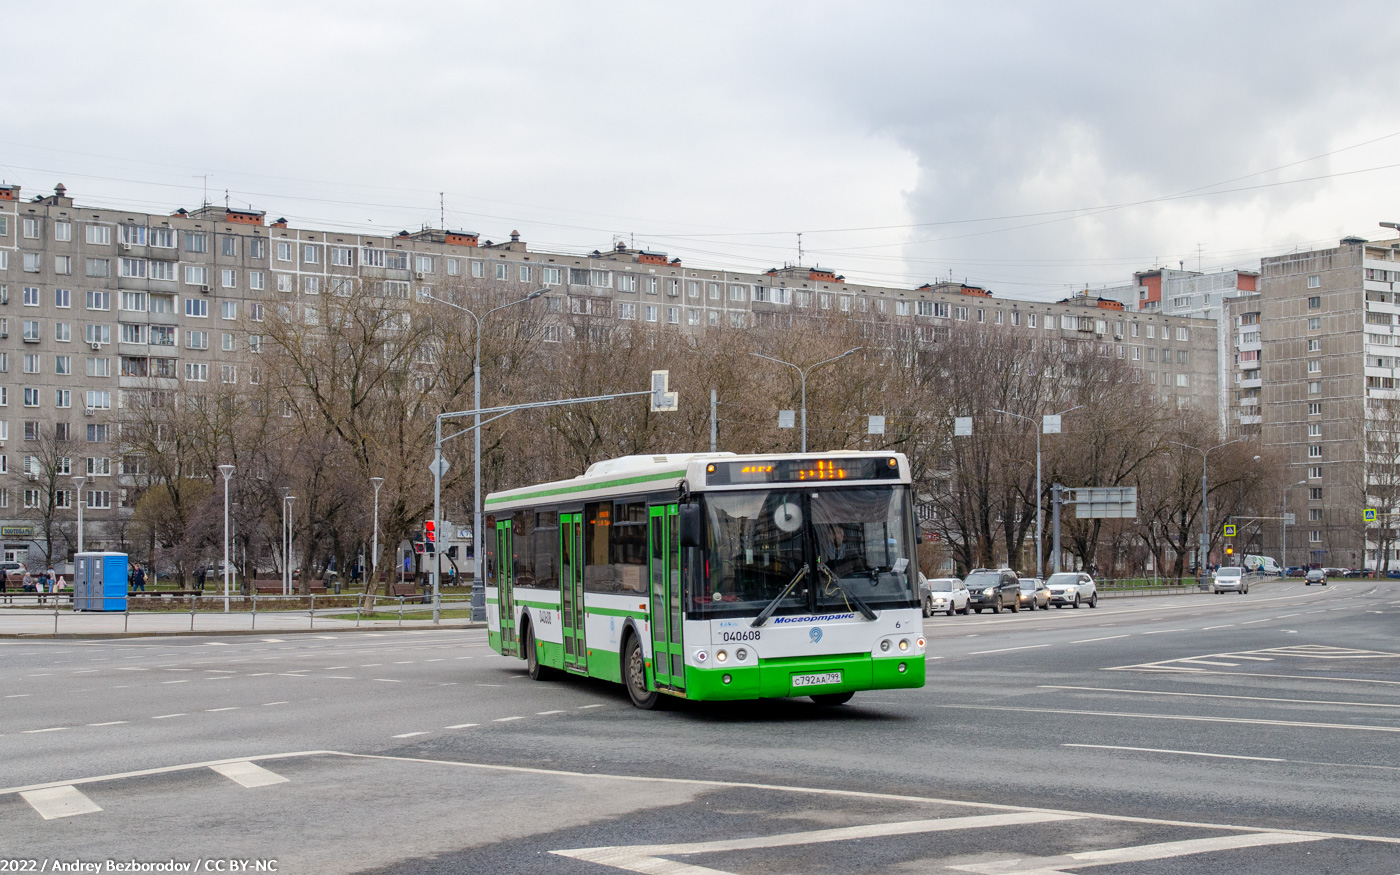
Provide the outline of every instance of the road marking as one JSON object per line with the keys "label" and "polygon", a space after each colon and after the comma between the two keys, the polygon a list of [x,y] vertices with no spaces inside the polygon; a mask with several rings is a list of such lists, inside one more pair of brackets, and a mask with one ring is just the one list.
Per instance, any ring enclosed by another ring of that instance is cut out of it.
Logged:
{"label": "road marking", "polygon": [[971,652],[967,655],[979,655],[1006,652],[1016,651],[1028,649],[1037,649],[1052,646],[1048,644],[1030,645],[1024,646],[981,651]]}
{"label": "road marking", "polygon": [[231,707],[226,707],[211,709],[206,709],[206,713],[222,712],[225,711],[238,710],[240,706],[229,706]]}
{"label": "road marking", "polygon": [[597,708],[606,706],[602,703],[596,703],[577,707],[579,710]]}
{"label": "road marking", "polygon": [[265,676],[273,674],[272,672],[260,672],[258,673],[254,673],[247,676],[254,677]]}
{"label": "road marking", "polygon": [[163,682],[160,683],[167,685],[170,684],[175,684],[186,683],[190,681],[187,679],[181,679],[179,680],[175,680]]}
{"label": "road marking", "polygon": [[1261,697],[1167,691],[1103,688],[1083,686],[1041,685],[1041,688],[1050,689],[1077,690],[1182,697],[1196,697],[1254,701],[1283,702],[1293,704],[1314,704],[1382,708],[1400,708],[1400,704],[1379,703],[1327,700],[1302,700],[1290,698]]}
{"label": "road marking", "polygon": [[1278,833],[1251,833],[1073,853],[1049,857],[1026,857],[1003,861],[949,866],[954,870],[991,875],[1002,873],[1048,873],[1058,871],[1062,868],[1077,868],[1177,858],[1183,856],[1255,847],[1320,841],[1318,836],[1282,832]]}
{"label": "road marking", "polygon": [[1275,618],[1265,618],[1251,621],[1246,621],[1239,624],[1240,625],[1247,625],[1259,623],[1271,622],[1275,621]]}
{"label": "road marking", "polygon": [[206,669],[205,671],[210,673],[227,674],[236,674],[236,672],[232,670],[228,670]]}
{"label": "road marking", "polygon": [[216,764],[208,768],[232,780],[246,788],[254,788],[288,782],[288,778],[275,773],[247,760],[236,762]]}
{"label": "road marking", "polygon": [[119,720],[117,721],[111,721],[99,723],[92,723],[86,725],[94,727],[126,724],[128,721]]}
{"label": "road marking", "polygon": [[466,723],[462,724],[458,724],[445,727],[447,729],[457,729],[472,728],[480,725],[477,723]]}
{"label": "road marking", "polygon": [[394,738],[405,738],[428,734],[430,734],[426,731],[418,731],[414,732],[410,732],[391,736]]}
{"label": "road marking", "polygon": [[379,663],[374,664],[364,664],[358,667],[379,667],[383,665]]}
{"label": "road marking", "polygon": [[1168,629],[1166,630],[1155,630],[1143,633],[1141,634],[1158,634],[1189,631],[1185,629]]}
{"label": "road marking", "polygon": [[415,662],[413,661],[398,661],[393,664],[412,664]]}
{"label": "road marking", "polygon": [[705,873],[720,875],[720,871],[661,859],[670,856],[729,852],[741,850],[795,846],[935,832],[1053,822],[1078,819],[1072,815],[1036,812],[965,816],[825,829],[758,837],[661,845],[644,845],[554,850],[552,854],[639,873]]}
{"label": "road marking", "polygon": [[566,713],[566,710],[547,710],[549,711],[536,712],[538,716],[543,716],[559,714]]}
{"label": "road marking", "polygon": [[1231,654],[1231,659],[1240,659],[1250,661],[1275,661],[1270,657],[1264,657],[1235,654]]}
{"label": "road marking", "polygon": [[504,685],[499,684],[477,683],[476,686],[483,687],[500,687]]}
{"label": "road marking", "polygon": [[99,669],[87,669],[83,670],[74,670],[73,673],[90,673],[99,671]]}
{"label": "road marking", "polygon": [[50,820],[101,811],[102,809],[71,784],[63,786],[21,792],[19,795],[46,820]]}
{"label": "road marking", "polygon": [[343,665],[339,666],[328,667],[324,670],[338,670],[347,668],[350,666]]}
{"label": "road marking", "polygon": [[1139,747],[1070,743],[1065,743],[1060,746],[1075,748],[1087,748],[1184,755],[1192,756],[1270,762],[1289,762],[1281,758],[1245,756],[1167,749],[1159,749]]}
{"label": "road marking", "polygon": [[1119,635],[1088,639],[1084,639],[1070,642],[1071,644],[1086,643],[1090,643],[1099,641],[1119,639],[1129,637],[1129,634]]}
{"label": "road marking", "polygon": [[329,679],[357,679],[353,676],[325,676]]}
{"label": "road marking", "polygon": [[3,697],[5,698],[12,698],[27,697],[33,694],[10,694]]}
{"label": "road marking", "polygon": [[966,710],[981,710],[1113,717],[1217,723],[1321,729],[1330,729],[1393,733],[1400,733],[1400,726],[1390,727],[1347,724],[1202,716],[1093,711],[1084,710],[1020,708],[1005,706],[994,706],[947,704],[938,707]]}
{"label": "road marking", "polygon": [[507,722],[525,719],[523,716],[510,716],[508,717],[495,719],[493,722]]}
{"label": "road marking", "polygon": [[1221,661],[1213,661],[1200,658],[1186,658],[1179,661],[1196,665],[1207,665],[1227,667],[1237,667],[1238,663],[1225,662]]}
{"label": "road marking", "polygon": [[59,731],[63,731],[67,729],[67,727],[52,727],[48,728],[22,731],[22,734],[33,734]]}
{"label": "road marking", "polygon": [[373,680],[380,682],[401,682],[399,679],[394,679],[374,678]]}
{"label": "road marking", "polygon": [[1235,624],[1224,624],[1226,625],[1221,625],[1209,627],[1204,627],[1203,631],[1215,630],[1216,629],[1231,628],[1235,626]]}
{"label": "road marking", "polygon": [[175,717],[188,716],[184,713],[172,713],[174,714],[161,715],[152,717],[151,719],[157,720],[173,718]]}
{"label": "road marking", "polygon": [[275,702],[263,703],[264,706],[272,706],[286,704],[289,702],[285,701],[277,701]]}

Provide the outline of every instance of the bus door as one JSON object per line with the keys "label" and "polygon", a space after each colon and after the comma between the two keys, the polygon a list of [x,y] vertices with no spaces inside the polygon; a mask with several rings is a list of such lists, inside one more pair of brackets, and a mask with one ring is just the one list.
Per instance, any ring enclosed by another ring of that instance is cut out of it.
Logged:
{"label": "bus door", "polygon": [[561,614],[564,645],[564,663],[567,670],[587,673],[587,655],[585,635],[582,547],[582,513],[560,513],[560,556]]}
{"label": "bus door", "polygon": [[509,517],[498,519],[496,528],[497,546],[496,554],[501,638],[501,653],[505,655],[518,655],[519,651],[516,633],[516,624],[514,613],[512,562],[513,558],[511,524]]}
{"label": "bus door", "polygon": [[677,524],[678,505],[672,504],[649,507],[649,555],[651,599],[651,622],[653,653],[653,669],[656,686],[682,690],[685,686],[681,607],[681,581]]}

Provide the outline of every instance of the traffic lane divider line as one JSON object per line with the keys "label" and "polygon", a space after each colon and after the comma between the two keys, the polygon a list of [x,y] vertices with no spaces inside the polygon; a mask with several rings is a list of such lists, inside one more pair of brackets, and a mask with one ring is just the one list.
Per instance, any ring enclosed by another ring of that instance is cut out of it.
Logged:
{"label": "traffic lane divider line", "polygon": [[1113,717],[1137,719],[1167,720],[1283,727],[1391,733],[1400,733],[1400,727],[1369,726],[1350,724],[1305,722],[1195,715],[1178,715],[1062,709],[1024,708],[1005,706],[991,706],[956,704],[944,704],[937,707],[965,710],[975,710]]}
{"label": "traffic lane divider line", "polygon": [[1323,841],[1321,837],[1280,831],[1272,833],[1249,833],[1080,852],[1046,857],[1028,857],[1017,860],[955,865],[948,868],[955,870],[990,875],[997,873],[1048,873],[1065,869],[1171,859],[1192,855],[1267,846]]}
{"label": "traffic lane divider line", "polygon": [[1221,699],[1276,702],[1295,704],[1316,704],[1336,706],[1345,706],[1400,709],[1400,704],[1326,700],[1303,700],[1288,698],[1247,696],[1169,691],[1141,690],[1062,685],[1038,685],[1043,689],[1052,689],[1082,691],[1089,691],[1200,698],[1217,698]]}
{"label": "traffic lane divider line", "polygon": [[19,795],[46,820],[50,820],[103,811],[95,803],[71,784],[19,792]]}
{"label": "traffic lane divider line", "polygon": [[288,778],[264,768],[250,761],[245,760],[239,762],[223,763],[210,766],[209,768],[246,788],[253,788],[289,782]]}
{"label": "traffic lane divider line", "polygon": [[1081,743],[1062,743],[1062,747],[1128,751],[1135,752],[1144,752],[1228,759],[1283,763],[1290,762],[1283,758],[1263,757],[1223,754],[1215,753],[1141,747],[1089,744]]}

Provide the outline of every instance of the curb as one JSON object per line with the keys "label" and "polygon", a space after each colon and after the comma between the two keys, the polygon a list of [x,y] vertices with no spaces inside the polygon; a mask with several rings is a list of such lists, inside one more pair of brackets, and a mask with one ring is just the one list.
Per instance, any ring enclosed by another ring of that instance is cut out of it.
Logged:
{"label": "curb", "polygon": [[69,632],[51,633],[40,632],[26,633],[0,633],[0,640],[25,640],[34,639],[57,640],[99,640],[133,638],[173,637],[250,636],[274,636],[316,634],[374,632],[442,631],[464,629],[486,628],[486,622],[469,622],[460,624],[429,626],[369,626],[314,629],[266,630],[227,630],[191,631],[187,630],[169,631],[74,633]]}

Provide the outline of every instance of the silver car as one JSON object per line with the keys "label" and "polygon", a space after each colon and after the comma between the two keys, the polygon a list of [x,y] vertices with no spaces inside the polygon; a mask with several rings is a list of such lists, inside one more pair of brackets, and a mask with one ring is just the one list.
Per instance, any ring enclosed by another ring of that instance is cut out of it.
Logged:
{"label": "silver car", "polygon": [[1238,566],[1226,566],[1218,568],[1214,573],[1212,580],[1212,593],[1221,594],[1227,592],[1238,592],[1243,595],[1248,593],[1248,581],[1243,568]]}
{"label": "silver car", "polygon": [[1095,582],[1089,574],[1082,572],[1062,572],[1051,575],[1046,582],[1049,592],[1049,604],[1059,608],[1067,605],[1077,609],[1081,603],[1087,603],[1092,609],[1097,607],[1097,591]]}

